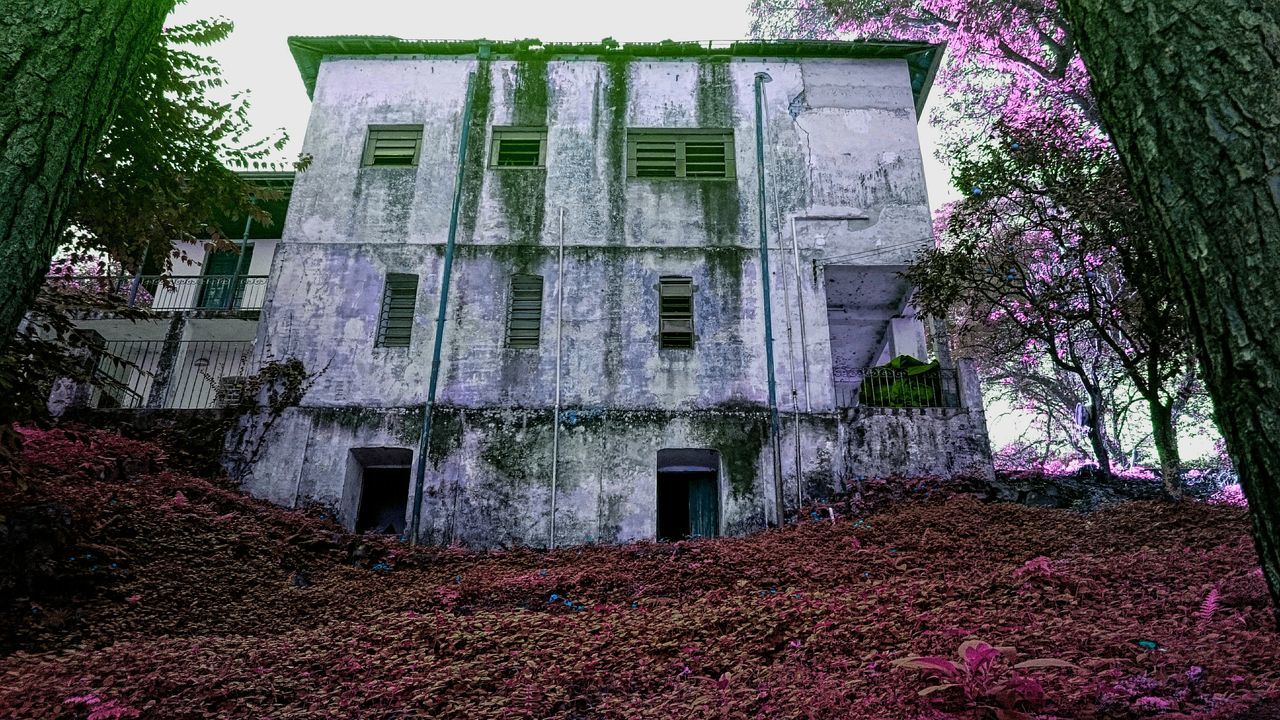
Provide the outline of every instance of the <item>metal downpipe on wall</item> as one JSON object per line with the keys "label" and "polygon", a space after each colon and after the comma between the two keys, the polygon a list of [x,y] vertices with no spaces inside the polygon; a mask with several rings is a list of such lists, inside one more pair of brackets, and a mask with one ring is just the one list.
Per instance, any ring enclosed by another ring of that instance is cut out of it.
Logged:
{"label": "metal downpipe on wall", "polygon": [[[794,347],[794,337],[790,285],[787,271],[779,269],[783,288],[787,351],[792,409],[794,457],[794,474],[796,479],[795,506],[797,510],[804,505],[802,436],[801,429],[801,411],[799,402]],[[808,367],[804,313],[803,280],[799,272],[798,253],[792,224],[792,246],[795,271],[795,288],[800,328],[799,332],[801,344],[800,352],[803,369],[805,403],[805,412],[811,412],[810,395],[808,385]],[[782,204],[779,200],[777,186],[771,187],[774,223],[773,228],[780,243],[783,237],[783,228],[781,216]],[[769,121],[767,101],[767,90],[762,89],[763,109],[763,124],[767,126]],[[780,246],[779,251],[784,265],[786,253],[784,248]]]}
{"label": "metal downpipe on wall", "polygon": [[410,543],[416,545],[419,539],[426,468],[434,408],[441,362],[442,344],[460,208],[475,89],[475,72],[468,75],[466,98],[462,119],[462,124],[457,156],[457,168],[438,304],[429,385],[423,409],[423,418],[417,458],[410,536]]}
{"label": "metal downpipe on wall", "polygon": [[[252,222],[252,216],[246,217],[243,234],[239,248],[239,254],[230,285],[227,292],[227,296],[224,302],[224,309],[231,309],[234,303],[235,291],[242,273],[247,272],[248,268],[243,268]],[[134,296],[131,292],[131,304]],[[209,253],[214,252],[210,249]]]}
{"label": "metal downpipe on wall", "polygon": [[793,262],[797,291],[798,318],[800,329],[800,344],[803,385],[806,412],[812,412],[809,373],[807,354],[806,322],[801,269],[799,258],[798,238],[796,232],[796,219],[793,215],[790,221]]}
{"label": "metal downpipe on wall", "polygon": [[761,275],[764,312],[764,333],[766,356],[771,441],[773,462],[773,476],[776,526],[782,527],[785,512],[782,479],[779,419],[776,394],[776,384],[772,329],[772,319],[768,251],[767,202],[765,178],[763,117],[764,113],[764,100],[763,83],[773,80],[766,72],[756,72],[754,85],[755,111],[756,164],[757,168]]}
{"label": "metal downpipe on wall", "polygon": [[559,208],[557,283],[557,303],[554,410],[553,422],[552,465],[550,495],[550,516],[548,550],[554,549],[556,538],[556,514],[558,482],[559,440],[560,431],[562,372],[562,335],[564,268],[564,207]]}

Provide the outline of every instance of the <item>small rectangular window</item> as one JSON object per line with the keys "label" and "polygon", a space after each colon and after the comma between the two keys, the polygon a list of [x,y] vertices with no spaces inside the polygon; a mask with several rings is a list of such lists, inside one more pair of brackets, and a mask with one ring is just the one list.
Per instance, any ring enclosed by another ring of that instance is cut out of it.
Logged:
{"label": "small rectangular window", "polygon": [[514,275],[511,281],[511,296],[507,332],[507,344],[508,348],[526,349],[539,347],[543,290],[543,280],[540,276],[526,275]]}
{"label": "small rectangular window", "polygon": [[694,343],[693,312],[693,287],[691,277],[663,276],[659,283],[659,340],[661,348],[692,348]]}
{"label": "small rectangular window", "polygon": [[411,274],[388,273],[386,277],[377,341],[377,346],[388,347],[409,347],[417,295],[418,276]]}
{"label": "small rectangular window", "polygon": [[491,156],[491,166],[501,168],[545,168],[546,158],[546,146],[547,132],[545,128],[528,128],[507,127],[494,129]]}
{"label": "small rectangular window", "polygon": [[717,129],[668,129],[634,128],[628,130],[628,176],[640,178],[730,179],[735,178],[733,131]]}
{"label": "small rectangular window", "polygon": [[418,163],[421,146],[422,126],[370,126],[363,158],[363,166],[414,166]]}

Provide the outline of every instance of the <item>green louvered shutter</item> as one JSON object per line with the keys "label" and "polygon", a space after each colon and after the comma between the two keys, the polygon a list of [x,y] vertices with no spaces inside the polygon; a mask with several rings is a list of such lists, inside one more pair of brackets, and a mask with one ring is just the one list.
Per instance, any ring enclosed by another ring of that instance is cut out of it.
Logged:
{"label": "green louvered shutter", "polygon": [[370,126],[363,159],[364,166],[415,166],[418,162],[422,136],[422,126]]}
{"label": "green louvered shutter", "polygon": [[684,128],[678,129],[632,128],[627,130],[628,176],[637,178],[708,179],[732,179],[736,177],[733,130]]}
{"label": "green louvered shutter", "polygon": [[526,128],[506,127],[493,129],[493,139],[491,156],[493,166],[499,168],[543,168],[546,164],[546,152],[547,132],[545,128]]}
{"label": "green louvered shutter", "polygon": [[526,275],[514,275],[511,281],[511,297],[507,331],[507,347],[520,349],[537,348],[539,344],[542,308],[543,280],[540,276]]}
{"label": "green louvered shutter", "polygon": [[659,279],[659,334],[660,348],[692,349],[694,342],[693,315],[693,287],[691,277],[665,276]]}
{"label": "green louvered shutter", "polygon": [[417,275],[393,273],[387,275],[382,304],[377,344],[384,347],[408,347],[410,343],[417,293],[418,279]]}

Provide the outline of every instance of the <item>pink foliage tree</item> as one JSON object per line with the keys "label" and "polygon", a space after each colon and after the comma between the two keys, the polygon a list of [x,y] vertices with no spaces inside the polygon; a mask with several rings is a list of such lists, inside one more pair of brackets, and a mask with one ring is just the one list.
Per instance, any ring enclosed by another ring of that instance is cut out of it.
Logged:
{"label": "pink foliage tree", "polygon": [[948,44],[936,91],[944,95],[932,117],[963,199],[942,209],[937,220],[943,248],[925,255],[913,275],[926,311],[959,320],[960,342],[980,350],[989,377],[1033,400],[1070,414],[1074,394],[1089,408],[1088,443],[1101,468],[1107,472],[1116,444],[1107,432],[1133,404],[1111,400],[1130,388],[1150,412],[1152,439],[1171,495],[1178,495],[1179,460],[1175,419],[1200,387],[1191,360],[1185,320],[1151,254],[1150,229],[1141,222],[1108,137],[1101,128],[1098,110],[1077,45],[1056,0],[754,0],[751,10],[756,35],[820,38],[883,37]]}
{"label": "pink foliage tree", "polygon": [[1086,72],[1070,30],[1055,0],[752,0],[752,33],[758,36],[823,38],[888,38],[948,44],[947,54],[937,79],[938,89],[948,97],[939,118],[945,141],[956,148],[986,134],[997,119],[1017,128],[1050,120],[1075,128],[1082,141],[1106,143]]}

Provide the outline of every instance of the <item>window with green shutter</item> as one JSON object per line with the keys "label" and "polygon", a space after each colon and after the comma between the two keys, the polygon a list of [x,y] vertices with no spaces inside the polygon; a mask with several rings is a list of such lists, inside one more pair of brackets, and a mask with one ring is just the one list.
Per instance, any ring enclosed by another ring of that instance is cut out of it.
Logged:
{"label": "window with green shutter", "polygon": [[409,347],[417,295],[418,276],[411,274],[389,273],[386,278],[376,345],[384,347]]}
{"label": "window with green shutter", "polygon": [[507,329],[507,347],[519,349],[537,348],[539,344],[542,310],[543,280],[540,276],[526,275],[514,275],[511,280],[510,306]]}
{"label": "window with green shutter", "polygon": [[736,177],[734,158],[733,131],[726,129],[671,129],[633,128],[628,130],[628,176],[639,178],[706,179],[731,179]]}
{"label": "window with green shutter", "polygon": [[418,162],[421,148],[422,126],[399,125],[395,126],[375,126],[369,127],[363,159],[363,166],[415,166]]}
{"label": "window with green shutter", "polygon": [[695,337],[693,325],[693,286],[691,278],[678,276],[662,276],[659,283],[659,344],[661,348],[687,349],[693,347]]}
{"label": "window with green shutter", "polygon": [[493,132],[492,149],[490,155],[492,166],[498,168],[544,168],[546,164],[546,145],[547,133],[546,128],[530,127],[494,127]]}

